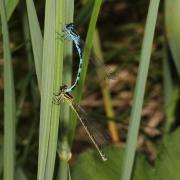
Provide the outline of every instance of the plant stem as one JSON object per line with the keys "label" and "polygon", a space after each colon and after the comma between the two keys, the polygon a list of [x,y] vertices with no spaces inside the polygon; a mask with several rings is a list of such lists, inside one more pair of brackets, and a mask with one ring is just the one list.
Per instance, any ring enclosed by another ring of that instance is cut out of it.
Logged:
{"label": "plant stem", "polygon": [[[96,63],[98,78],[100,81],[101,90],[102,92],[104,105],[107,117],[114,119],[114,113],[112,105],[112,103],[109,90],[106,82],[105,71],[103,61],[103,56],[102,51],[100,46],[100,42],[98,30],[96,29],[95,33],[94,34],[94,40],[93,49],[94,53],[97,58],[96,59]],[[116,123],[112,121],[108,121],[108,126],[109,130],[112,140],[114,143],[118,143],[119,142],[119,138],[118,133],[116,127]],[[101,68],[98,68],[100,64]]]}
{"label": "plant stem", "polygon": [[160,0],[151,0],[150,3],[148,13],[143,42],[141,53],[139,70],[138,71],[137,83],[135,89],[135,94],[132,108],[131,117],[127,141],[127,145],[126,150],[121,180],[130,180],[132,172],[135,155],[137,140],[140,123],[142,108],[144,96],[147,77],[150,61],[151,52],[152,48],[154,34],[156,22]]}
{"label": "plant stem", "polygon": [[10,49],[9,32],[8,33],[7,18],[5,4],[4,0],[1,0],[0,3],[1,20],[2,24],[3,44],[4,56],[4,147],[4,151],[3,155],[4,161],[4,167],[3,165],[4,171],[4,180],[14,180],[15,166],[15,140],[16,135],[15,131],[16,127],[16,111],[15,96],[15,92],[13,74],[12,61]]}
{"label": "plant stem", "polygon": [[[75,94],[75,98],[77,103],[80,103],[81,98],[82,94],[82,90],[84,85],[86,76],[88,63],[89,61],[90,53],[92,48],[93,42],[93,37],[95,30],[98,17],[100,11],[101,3],[102,5],[102,0],[95,0],[92,15],[90,21],[90,22],[86,39],[85,44],[85,51],[83,53],[83,65],[80,80],[74,94]],[[74,136],[76,124],[77,118],[75,113],[72,113],[71,118],[71,127],[70,135],[71,144]]]}

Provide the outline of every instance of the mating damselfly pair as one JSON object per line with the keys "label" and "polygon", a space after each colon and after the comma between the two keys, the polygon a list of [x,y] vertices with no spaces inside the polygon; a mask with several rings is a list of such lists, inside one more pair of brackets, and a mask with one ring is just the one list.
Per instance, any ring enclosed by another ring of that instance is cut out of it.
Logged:
{"label": "mating damselfly pair", "polygon": [[54,93],[54,97],[53,100],[55,104],[59,105],[61,101],[62,100],[66,101],[68,104],[72,109],[75,112],[89,137],[100,155],[103,161],[106,161],[107,159],[106,155],[103,152],[100,147],[100,141],[102,142],[106,142],[106,140],[99,129],[94,126],[92,121],[89,121],[89,117],[88,119],[87,116],[84,110],[75,102],[73,98],[70,94],[75,88],[77,85],[79,81],[82,68],[83,60],[82,55],[81,42],[80,37],[74,30],[74,24],[72,23],[68,23],[70,24],[66,24],[64,30],[63,29],[64,35],[57,34],[59,35],[65,39],[67,39],[72,40],[75,46],[79,56],[79,66],[76,78],[73,84],[69,87],[68,87],[65,85],[60,87],[60,89],[58,93]]}

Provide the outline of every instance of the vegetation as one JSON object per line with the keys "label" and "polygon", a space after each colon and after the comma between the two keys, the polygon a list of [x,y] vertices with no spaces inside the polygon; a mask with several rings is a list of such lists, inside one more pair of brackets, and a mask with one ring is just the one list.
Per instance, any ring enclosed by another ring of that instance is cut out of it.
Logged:
{"label": "vegetation", "polygon": [[[53,179],[60,180],[72,179],[107,180],[111,179],[116,180],[139,180],[152,179],[175,180],[179,179],[180,152],[179,108],[180,50],[180,29],[179,24],[180,16],[179,12],[180,4],[179,0],[161,2],[160,0],[141,0],[134,4],[131,0],[117,1],[87,0],[36,1],[0,0],[1,35],[0,46],[0,76],[1,105],[0,114],[1,119],[0,128],[0,178],[7,180],[24,180],[28,179],[49,180]],[[79,83],[72,94],[74,101],[79,104],[88,112],[87,116],[97,120],[92,122],[98,130],[98,132],[110,136],[103,149],[108,158],[107,162],[102,161],[82,127],[78,125],[77,115],[66,101],[61,101],[60,106],[53,102],[54,94],[58,93],[60,86],[65,84],[69,86],[74,82],[79,62],[78,55],[72,41],[63,38],[65,25],[74,22],[74,28],[81,38],[83,53],[83,65]]]}

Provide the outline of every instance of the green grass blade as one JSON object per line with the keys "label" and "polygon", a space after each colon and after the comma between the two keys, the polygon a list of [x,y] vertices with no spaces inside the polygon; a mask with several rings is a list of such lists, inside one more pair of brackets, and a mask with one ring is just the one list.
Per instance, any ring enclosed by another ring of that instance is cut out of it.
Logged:
{"label": "green grass blade", "polygon": [[[20,0],[5,0],[5,4],[6,10],[7,20],[9,20],[17,5],[19,1]],[[1,33],[1,28],[0,29],[0,35]],[[0,22],[0,27],[2,26]]]}
{"label": "green grass blade", "polygon": [[180,1],[178,0],[165,0],[165,22],[167,34],[167,38],[168,40],[170,49],[172,53],[174,63],[180,79],[180,44],[179,38],[180,40],[180,22],[179,24],[180,18],[180,10],[179,12],[180,5]]}
{"label": "green grass blade", "polygon": [[[22,114],[23,108],[24,103],[27,96],[27,91],[29,83],[30,85],[30,80],[32,76],[32,75],[33,74],[29,73],[25,75],[24,76],[21,80],[19,84],[19,87],[18,88],[20,92],[20,94],[17,100],[17,104],[16,107],[17,105],[16,113],[16,117],[18,120],[21,114]],[[18,122],[19,121],[15,122],[18,123]]]}
{"label": "green grass blade", "polygon": [[23,171],[22,167],[19,167],[16,169],[15,180],[28,180],[26,176],[24,171]]}
{"label": "green grass blade", "polygon": [[131,118],[128,135],[126,151],[125,156],[123,169],[122,174],[122,180],[129,180],[131,177],[136,148],[138,132],[140,123],[142,108],[145,89],[150,61],[153,39],[154,35],[155,27],[160,0],[151,0],[150,3],[148,13],[143,42],[141,53],[139,70],[138,71],[137,84],[135,88],[135,94],[133,104],[133,108],[131,114]]}
{"label": "green grass blade", "polygon": [[15,131],[16,113],[15,96],[15,92],[13,76],[12,62],[10,50],[9,33],[8,34],[7,17],[5,7],[4,0],[1,0],[0,3],[1,20],[2,24],[3,41],[4,57],[4,151],[3,149],[4,155],[3,153],[4,161],[4,180],[13,180],[14,178],[15,164]]}
{"label": "green grass blade", "polygon": [[7,14],[6,12],[7,16],[8,21],[9,20],[11,16],[19,2],[19,0],[5,0],[5,4],[6,10]]}
{"label": "green grass blade", "polygon": [[35,66],[37,77],[39,88],[40,90],[41,88],[41,84],[42,66],[43,48],[43,40],[41,31],[36,12],[33,0],[26,0],[27,10],[28,17],[29,23],[30,32],[31,36],[32,46],[34,56]]}
{"label": "green grass blade", "polygon": [[0,178],[2,176],[3,166],[3,138],[1,133],[0,135]]}
{"label": "green grass blade", "polygon": [[56,180],[67,180],[68,178],[68,172],[69,168],[68,170],[68,165],[66,161],[62,161],[61,159],[58,172],[58,176]]}
{"label": "green grass blade", "polygon": [[[49,180],[53,179],[53,174],[54,170],[55,160],[57,149],[58,136],[59,122],[60,109],[58,105],[54,104],[53,104],[51,113],[50,126],[50,130],[49,143],[48,150],[46,167],[45,174],[45,179]],[[53,85],[54,89],[54,92],[58,92],[59,90],[59,88],[62,83],[63,62],[63,56],[64,46],[64,42],[61,40],[57,38],[54,39],[56,39],[55,46],[55,52],[54,77],[54,81]],[[57,1],[55,6],[56,8],[56,12],[55,16],[56,22],[55,32],[62,32],[63,26],[65,19],[64,20],[65,8],[65,1],[63,0],[59,1]]]}
{"label": "green grass blade", "polygon": [[44,35],[43,54],[42,73],[41,94],[41,98],[40,119],[40,125],[39,144],[38,165],[38,180],[43,180],[45,177],[45,173],[47,158],[48,148],[51,125],[52,102],[53,91],[54,77],[55,55],[55,14],[56,10],[55,7],[55,1],[49,0],[46,1],[45,14],[45,26]]}
{"label": "green grass blade", "polygon": [[[33,69],[32,65],[31,68],[29,65],[29,71],[21,80],[19,84],[18,82],[19,87],[18,88],[20,92],[20,94],[17,100],[17,105],[16,116],[18,120],[21,114],[23,110],[23,106],[28,93],[27,90],[29,84],[32,77],[33,72],[32,67]],[[22,12],[23,31],[24,35],[24,39],[26,43],[25,42],[25,47],[27,55],[28,62],[33,61],[30,38],[29,26],[27,14],[26,8],[24,8]]]}
{"label": "green grass blade", "polygon": [[165,128],[165,132],[170,132],[170,131],[172,128],[173,124],[175,120],[174,114],[176,109],[176,106],[178,101],[179,87],[177,87],[173,81],[173,77],[172,76],[170,66],[171,68],[168,57],[168,50],[165,46],[164,48],[164,52],[163,67],[163,71],[164,89],[164,98],[165,106],[164,108],[166,116]]}
{"label": "green grass blade", "polygon": [[[102,0],[96,0],[94,4],[93,10],[90,22],[86,39],[85,44],[85,51],[83,53],[83,64],[80,81],[79,80],[78,86],[75,91],[75,98],[77,103],[79,103],[81,99],[83,86],[84,86],[87,70],[90,54],[92,48],[93,42],[93,37],[95,30],[98,17],[100,11],[101,3],[102,5]],[[74,134],[74,132],[76,124],[76,117],[75,113],[72,113],[72,114],[71,123],[72,121],[71,127],[70,138],[72,141]]]}
{"label": "green grass blade", "polygon": [[[59,156],[60,156],[59,160],[59,166],[57,179],[68,179],[68,170],[69,172],[68,166],[68,162],[66,158],[64,159],[61,157],[64,152],[62,152],[68,150],[65,153],[68,158],[69,151],[70,153],[69,144],[67,143],[68,137],[68,133],[70,121],[70,113],[71,111],[68,104],[67,103],[63,103],[61,106],[60,121],[60,130],[67,128],[67,130],[62,134],[61,132],[61,134],[63,137],[62,141],[58,143],[60,143],[61,147],[65,147],[65,150],[62,149],[62,148],[58,150]],[[63,84],[67,84],[69,86],[71,85],[72,73],[72,41],[69,41],[65,40],[64,45],[64,58],[63,77]],[[65,24],[67,24],[71,22],[73,22],[74,10],[74,0],[66,0],[65,3]]]}
{"label": "green grass blade", "polygon": [[82,89],[83,88],[86,76],[88,64],[91,51],[93,43],[93,38],[95,30],[98,17],[100,11],[101,3],[102,5],[102,0],[96,0],[94,4],[93,10],[89,26],[85,43],[85,51],[83,53],[83,67],[82,69],[80,81],[77,88],[76,92],[76,96],[77,102],[80,102]]}
{"label": "green grass blade", "polygon": [[[99,80],[102,94],[106,116],[110,118],[115,118],[115,114],[113,109],[111,97],[109,89],[106,81],[103,80],[106,78],[104,62],[102,61],[104,60],[100,40],[98,29],[97,28],[94,34],[94,38],[93,49],[94,54],[96,57],[95,63],[97,71],[97,76]],[[116,126],[116,123],[112,121],[108,121],[108,127],[112,140],[112,142],[116,143],[119,142],[120,139],[119,138]]]}

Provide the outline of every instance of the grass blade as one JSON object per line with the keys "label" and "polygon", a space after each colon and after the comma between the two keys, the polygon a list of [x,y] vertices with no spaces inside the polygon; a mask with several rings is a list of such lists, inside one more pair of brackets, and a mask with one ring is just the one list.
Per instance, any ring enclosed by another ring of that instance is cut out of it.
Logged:
{"label": "grass blade", "polygon": [[[25,77],[20,81],[19,86],[20,94],[17,100],[17,105],[16,116],[18,120],[23,110],[23,106],[26,98],[27,96],[27,90],[29,83],[30,85],[30,80],[32,79],[32,75],[34,71],[31,69],[33,69],[32,65],[30,66],[29,64],[29,71]],[[26,8],[23,8],[22,11],[22,15],[23,31],[25,44],[25,48],[27,55],[28,63],[33,62],[33,57],[31,49],[31,44],[30,37],[29,26],[27,14]]]}
{"label": "grass blade", "polygon": [[89,26],[85,43],[85,51],[83,53],[83,59],[84,61],[82,69],[81,76],[78,87],[77,86],[76,92],[76,96],[77,102],[80,102],[82,89],[85,81],[87,70],[89,59],[91,51],[93,44],[93,38],[95,30],[98,17],[100,11],[101,3],[102,5],[102,0],[96,0],[94,4],[93,10]]}
{"label": "grass blade", "polygon": [[[78,86],[75,91],[75,98],[77,103],[79,103],[81,99],[82,93],[82,88],[83,88],[86,76],[88,63],[89,61],[90,53],[92,48],[93,42],[93,37],[95,30],[98,17],[100,11],[101,3],[102,5],[102,0],[96,0],[94,4],[93,10],[90,22],[86,39],[85,44],[85,51],[83,53],[83,65],[80,80],[78,84]],[[72,140],[73,138],[76,125],[76,114],[74,113],[72,113],[71,120],[71,126],[70,139]]]}
{"label": "grass blade", "polygon": [[166,120],[164,128],[165,132],[170,132],[172,129],[174,122],[175,124],[175,119],[174,114],[176,110],[177,102],[178,104],[179,88],[177,83],[173,81],[173,77],[172,76],[170,66],[171,68],[169,61],[169,55],[167,47],[165,45],[164,50],[163,68],[163,72],[164,88],[164,101],[165,103],[164,110],[166,114]]}
{"label": "grass blade", "polygon": [[131,177],[136,148],[138,132],[140,123],[142,107],[143,103],[145,89],[147,77],[150,61],[151,52],[155,28],[157,16],[160,0],[151,0],[150,3],[148,13],[143,42],[141,53],[139,70],[138,71],[137,83],[135,89],[135,94],[133,104],[133,108],[131,114],[131,118],[128,135],[126,151],[125,156],[123,169],[122,174],[122,180],[129,180]]}
{"label": "grass blade", "polygon": [[[68,104],[64,103],[61,105],[60,122],[60,131],[65,128],[67,128],[67,130],[63,132],[62,137],[63,137],[61,142],[60,143],[61,146],[58,152],[60,157],[59,160],[60,160],[59,163],[58,175],[57,179],[65,180],[68,179],[68,171],[69,171],[67,158],[62,158],[64,152],[62,152],[68,150],[65,153],[68,158],[70,152],[68,140],[68,133],[70,121],[70,115],[71,111]],[[72,41],[69,41],[65,40],[64,45],[64,58],[63,77],[63,85],[64,83],[68,85],[68,88],[71,84],[72,74]],[[71,22],[73,22],[74,10],[74,0],[66,0],[65,3],[65,14],[64,12],[65,18],[65,24],[67,24]],[[64,151],[62,147],[66,147]]]}
{"label": "grass blade", "polygon": [[0,135],[0,178],[2,176],[3,166],[3,138],[1,133]]}
{"label": "grass blade", "polygon": [[169,42],[169,46],[172,53],[174,63],[180,79],[180,60],[179,62],[180,54],[180,44],[179,40],[180,36],[180,24],[178,23],[176,23],[180,21],[180,14],[179,10],[180,6],[180,1],[178,0],[173,0],[175,1],[169,0],[165,0],[165,22],[167,34],[167,38]]}
{"label": "grass blade", "polygon": [[26,0],[27,10],[28,17],[29,23],[30,32],[31,36],[32,46],[34,56],[35,66],[37,77],[39,88],[40,90],[41,88],[41,84],[42,66],[43,48],[43,40],[41,32],[40,27],[37,16],[35,8],[33,1],[34,0]]}
{"label": "grass blade", "polygon": [[48,149],[51,124],[52,103],[53,89],[54,77],[55,55],[55,11],[56,13],[55,6],[55,1],[48,0],[46,1],[45,14],[45,26],[44,35],[43,54],[42,73],[41,94],[41,99],[40,120],[40,125],[39,144],[38,165],[38,180],[42,180],[45,179],[45,170],[46,166]]}
{"label": "grass blade", "polygon": [[[115,115],[113,110],[112,103],[108,86],[107,87],[107,82],[103,79],[105,79],[105,70],[103,62],[103,54],[101,48],[99,34],[97,28],[94,34],[94,38],[93,51],[96,57],[96,63],[98,79],[100,80],[101,91],[102,91],[104,105],[107,117],[111,118],[113,119]],[[116,123],[112,121],[108,121],[108,126],[111,137],[113,142],[115,143],[119,142],[119,138],[118,133],[116,127]],[[101,68],[97,68],[100,67],[101,65]]]}
{"label": "grass blade", "polygon": [[[20,0],[5,0],[5,6],[7,18],[7,20],[9,20],[17,5],[19,1]],[[0,29],[0,35],[1,33],[1,28]],[[0,22],[0,27],[2,26]],[[1,13],[0,15],[1,17]]]}
{"label": "grass blade", "polygon": [[4,57],[4,151],[3,149],[4,155],[3,153],[4,159],[4,180],[13,180],[14,178],[15,164],[15,131],[16,113],[15,96],[15,92],[13,76],[12,62],[10,50],[9,33],[8,34],[7,17],[5,7],[4,0],[1,0],[0,3],[1,20],[2,24],[3,41]]}
{"label": "grass blade", "polygon": [[9,20],[16,7],[19,2],[19,0],[5,0],[5,4],[7,17],[7,20]]}
{"label": "grass blade", "polygon": [[[55,160],[57,149],[58,136],[59,122],[60,109],[58,105],[53,104],[51,112],[50,127],[50,131],[49,142],[47,158],[45,174],[45,179],[49,180],[53,179],[53,174],[54,170]],[[54,72],[54,80],[53,82],[54,92],[58,92],[59,88],[62,83],[63,62],[63,56],[64,46],[64,42],[61,40],[57,38],[54,39],[56,39],[55,46],[55,53]],[[55,20],[56,19],[55,25],[55,29],[54,33],[59,31],[62,32],[64,22],[65,6],[65,1],[64,0],[60,1],[57,1],[55,6],[56,8]]]}

